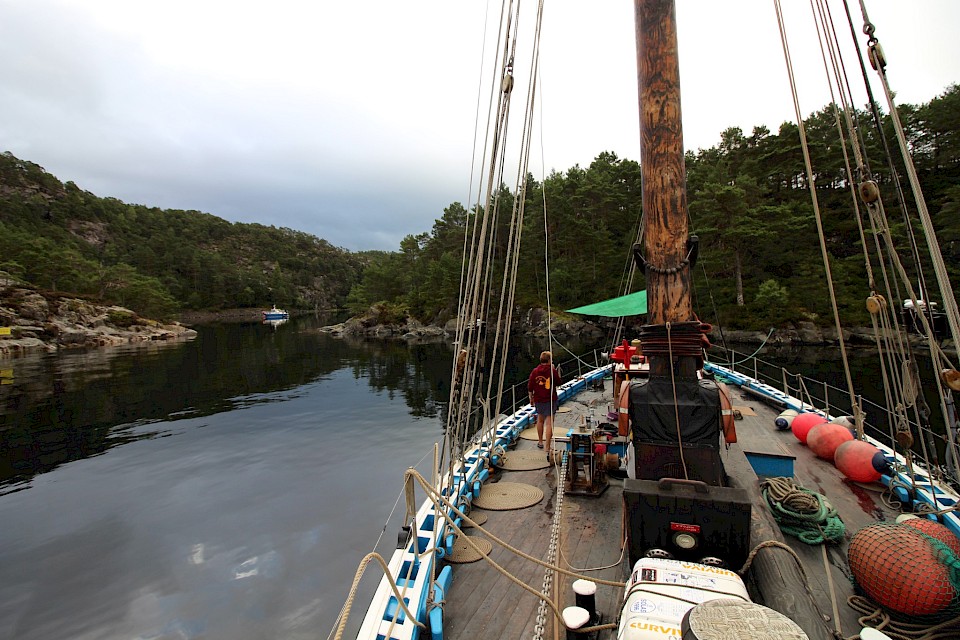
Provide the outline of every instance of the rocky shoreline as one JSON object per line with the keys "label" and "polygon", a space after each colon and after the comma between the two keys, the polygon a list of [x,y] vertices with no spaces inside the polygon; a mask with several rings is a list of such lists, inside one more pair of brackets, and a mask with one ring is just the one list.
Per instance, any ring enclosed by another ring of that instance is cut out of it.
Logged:
{"label": "rocky shoreline", "polygon": [[[458,319],[450,319],[443,326],[424,324],[408,316],[403,322],[385,323],[379,320],[379,312],[375,307],[367,312],[338,324],[322,327],[320,331],[338,337],[342,336],[384,339],[401,339],[409,341],[417,341],[454,338]],[[605,328],[572,315],[553,313],[550,328],[554,334],[566,336],[578,335],[587,338],[601,338],[605,333]],[[546,311],[542,309],[531,309],[514,324],[514,335],[525,337],[546,337],[548,333],[548,319]]]}
{"label": "rocky shoreline", "polygon": [[163,323],[143,318],[125,307],[97,305],[83,299],[34,290],[9,280],[0,280],[0,358],[12,358],[35,353],[48,353],[60,350],[112,346],[139,342],[190,339],[196,336],[195,331],[179,323]]}
{"label": "rocky shoreline", "polygon": [[[18,357],[26,354],[53,352],[63,349],[100,347],[140,342],[191,339],[197,334],[189,325],[216,322],[247,322],[260,319],[259,309],[234,309],[215,312],[189,311],[182,314],[179,322],[163,323],[139,317],[136,313],[123,307],[98,305],[83,299],[34,290],[11,279],[0,278],[0,358]],[[366,313],[338,324],[322,327],[319,331],[335,336],[404,340],[410,342],[454,339],[457,319],[448,320],[443,326],[422,323],[412,318],[397,322],[383,322],[379,310],[373,308]],[[822,328],[806,321],[797,325],[766,331],[723,330],[715,327],[709,335],[713,343],[780,346],[837,346],[839,342],[835,328]],[[614,322],[596,323],[571,314],[553,312],[548,315],[545,309],[533,308],[515,318],[513,334],[522,337],[545,338],[551,333],[564,338],[573,336],[596,340],[609,334]],[[870,346],[875,344],[872,328],[844,330],[845,342],[852,346]],[[920,336],[911,336],[911,344],[921,348],[927,346]],[[626,327],[627,338],[639,334],[639,325]],[[956,352],[948,340],[944,347],[949,352]]]}
{"label": "rocky shoreline", "polygon": [[[375,310],[370,311],[341,323],[321,328],[322,332],[337,336],[418,341],[454,338],[456,330],[456,318],[441,326],[425,325],[411,318],[399,323],[379,323]],[[832,327],[819,327],[811,322],[801,322],[796,325],[767,331],[727,330],[716,327],[708,334],[713,344],[768,345],[772,347],[839,346],[839,341],[836,329]],[[577,336],[590,339],[602,338],[612,326],[592,322],[564,313],[553,313],[550,317],[550,331],[555,335],[563,337]],[[532,309],[515,322],[514,335],[522,337],[548,337],[548,316],[544,309]],[[873,346],[877,344],[871,327],[858,327],[843,331],[845,344],[856,347]],[[922,336],[910,335],[911,345],[917,348],[927,347]],[[639,334],[639,325],[626,328],[628,338]],[[955,352],[951,340],[942,345],[947,352]]]}

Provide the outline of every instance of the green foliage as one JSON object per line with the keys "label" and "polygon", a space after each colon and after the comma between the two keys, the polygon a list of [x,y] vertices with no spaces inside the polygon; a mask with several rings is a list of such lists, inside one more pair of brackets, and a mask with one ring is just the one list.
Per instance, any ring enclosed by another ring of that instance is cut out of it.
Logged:
{"label": "green foliage", "polygon": [[[94,196],[71,183],[63,184],[34,164],[5,153],[0,162],[0,268],[47,290],[75,292],[134,309],[146,317],[165,317],[180,307],[199,309],[276,304],[296,309],[346,306],[356,314],[374,307],[385,323],[401,322],[408,313],[421,321],[441,323],[458,314],[462,268],[478,264],[478,257],[463,252],[477,232],[476,224],[489,206],[494,249],[485,264],[495,296],[499,296],[515,201],[518,196],[502,185],[487,203],[468,208],[454,201],[428,232],[405,237],[396,252],[370,251],[351,254],[311,235],[289,229],[228,222],[196,211],[161,210]],[[691,231],[700,237],[700,257],[694,277],[695,301],[703,318],[732,327],[759,328],[803,320],[832,322],[820,244],[796,125],[784,122],[776,133],[760,125],[748,135],[735,126],[721,132],[718,145],[686,154],[687,197]],[[514,302],[519,309],[537,307],[570,308],[618,295],[641,218],[641,173],[639,163],[603,151],[590,165],[552,173],[539,182],[529,175],[523,193],[522,237]],[[832,104],[805,120],[826,248],[842,318],[847,324],[868,322],[863,301],[870,292],[862,243],[865,237],[874,275],[880,271],[869,222],[862,235],[853,211]],[[901,113],[948,270],[954,281],[960,274],[960,87],[954,85],[925,105],[903,105]],[[855,112],[850,115],[857,123],[897,247],[909,248],[908,224],[917,225],[911,201],[903,211],[894,190],[893,169],[903,175],[903,160],[882,161],[883,144],[870,112]],[[919,264],[906,257],[908,275],[915,281],[932,260],[921,252]],[[893,140],[891,118],[880,115],[880,124],[888,140]]]}
{"label": "green foliage", "polygon": [[409,314],[409,310],[405,304],[401,303],[391,303],[381,302],[372,306],[372,319],[375,324],[391,325],[404,324]]}
{"label": "green foliage", "polygon": [[791,311],[789,307],[790,297],[787,287],[780,285],[776,279],[770,279],[760,283],[753,303],[758,314],[769,320],[770,324],[779,325],[785,323],[791,316]]}
{"label": "green foliage", "polygon": [[115,309],[113,309],[108,312],[108,318],[109,322],[118,327],[127,328],[137,323],[137,315],[132,313]]}
{"label": "green foliage", "polygon": [[125,305],[148,317],[171,318],[180,308],[207,309],[277,305],[305,310],[341,307],[363,270],[363,257],[333,246],[315,236],[290,229],[229,222],[197,211],[166,210],[126,204],[113,198],[99,198],[69,182],[63,184],[34,163],[18,159],[8,152],[0,154],[0,265],[26,282],[46,290],[76,293],[109,304]]}
{"label": "green foliage", "polygon": [[[803,320],[830,323],[832,316],[808,180],[801,152],[798,126],[785,122],[776,134],[759,125],[748,136],[736,127],[722,132],[717,146],[686,155],[687,193],[691,232],[700,236],[700,260],[693,280],[698,297],[709,295],[713,302],[698,301],[701,316],[734,328],[761,328]],[[586,168],[575,166],[564,173],[552,172],[541,184],[528,176],[515,305],[520,308],[545,307],[548,297],[554,308],[570,308],[618,295],[629,251],[638,234],[641,209],[640,164],[604,151]],[[362,278],[350,293],[350,308],[360,313],[379,301],[403,305],[418,319],[443,321],[456,314],[462,264],[476,258],[463,255],[464,234],[470,234],[477,214],[453,202],[429,234],[405,237],[399,252],[370,255]],[[829,261],[842,318],[845,323],[868,323],[863,301],[869,290],[859,228],[854,217],[831,106],[812,114],[805,123],[816,170],[815,176]],[[948,267],[955,278],[960,267],[960,143],[953,124],[960,116],[960,90],[955,86],[926,106],[904,108],[908,136],[918,145],[921,176]],[[853,113],[886,198],[898,246],[906,246],[906,226],[896,204],[888,169],[879,161],[882,145],[868,113]],[[514,197],[502,186],[491,205],[500,207],[491,279],[499,284],[508,230],[503,222]],[[868,237],[871,260],[876,261],[872,237]],[[889,118],[882,123],[889,137]]]}
{"label": "green foliage", "polygon": [[789,294],[786,287],[782,286],[774,279],[769,279],[760,284],[755,300],[756,303],[761,306],[774,306],[785,307],[789,299]]}

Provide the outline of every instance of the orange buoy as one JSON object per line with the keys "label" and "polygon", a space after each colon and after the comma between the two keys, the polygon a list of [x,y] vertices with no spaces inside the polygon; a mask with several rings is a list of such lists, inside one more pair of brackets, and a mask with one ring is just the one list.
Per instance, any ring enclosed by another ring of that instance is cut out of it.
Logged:
{"label": "orange buoy", "polygon": [[620,386],[617,405],[618,409],[618,436],[626,436],[629,432],[630,428],[629,421],[629,388],[630,384],[629,380],[624,380]]}
{"label": "orange buoy", "polygon": [[835,449],[834,460],[835,466],[849,479],[859,482],[875,482],[880,479],[881,473],[875,469],[873,462],[874,456],[880,451],[877,447],[867,442],[859,440],[852,440],[842,443]]}
{"label": "orange buoy", "polygon": [[718,383],[720,395],[721,409],[721,422],[723,431],[724,441],[728,444],[737,443],[737,438],[734,411],[730,399],[729,392],[725,384]]}
{"label": "orange buoy", "polygon": [[852,432],[846,427],[836,423],[821,423],[812,427],[807,436],[807,446],[819,457],[825,460],[833,461],[836,450],[843,443],[854,439]]}
{"label": "orange buoy", "polygon": [[823,416],[813,412],[806,412],[799,415],[794,418],[790,426],[793,433],[801,443],[806,443],[809,432],[815,425],[827,422]]}
{"label": "orange buoy", "polygon": [[863,528],[853,536],[848,549],[849,566],[858,584],[869,597],[883,606],[904,614],[920,616],[935,614],[944,610],[952,601],[955,591],[950,581],[947,567],[940,563],[931,542],[913,528],[899,524],[886,524],[880,523]]}
{"label": "orange buoy", "polygon": [[916,529],[946,544],[956,555],[960,556],[960,541],[947,526],[939,522],[925,518],[917,517],[902,520],[902,524]]}

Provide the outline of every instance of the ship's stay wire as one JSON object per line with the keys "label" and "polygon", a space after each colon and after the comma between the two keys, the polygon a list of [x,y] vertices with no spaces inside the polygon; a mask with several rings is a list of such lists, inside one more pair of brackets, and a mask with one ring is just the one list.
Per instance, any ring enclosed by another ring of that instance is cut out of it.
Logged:
{"label": "ship's stay wire", "polygon": [[830,265],[829,255],[827,251],[819,202],[816,192],[813,169],[806,137],[804,121],[799,102],[796,83],[780,0],[774,0],[774,4],[791,91],[792,99],[800,135],[801,148],[807,175],[807,184],[810,192],[820,244],[821,254],[826,274],[829,294],[836,328],[839,338],[840,352],[857,430],[862,435],[864,418],[857,402],[844,341]]}

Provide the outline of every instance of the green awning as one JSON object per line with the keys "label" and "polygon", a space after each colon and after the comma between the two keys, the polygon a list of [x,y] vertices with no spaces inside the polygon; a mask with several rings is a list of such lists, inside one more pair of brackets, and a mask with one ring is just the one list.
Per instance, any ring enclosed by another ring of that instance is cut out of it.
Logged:
{"label": "green awning", "polygon": [[640,291],[631,294],[568,310],[568,312],[577,314],[610,317],[618,317],[639,315],[647,313],[647,298],[646,291]]}

